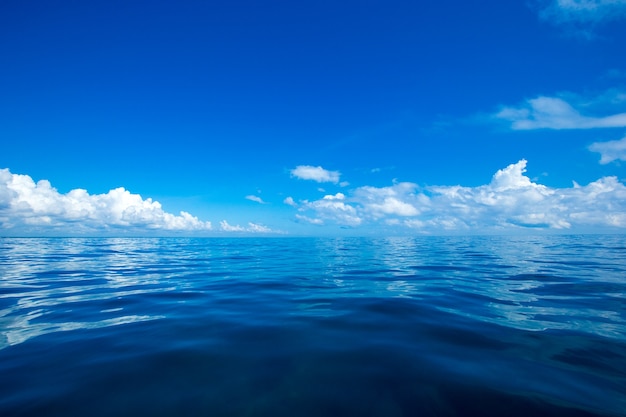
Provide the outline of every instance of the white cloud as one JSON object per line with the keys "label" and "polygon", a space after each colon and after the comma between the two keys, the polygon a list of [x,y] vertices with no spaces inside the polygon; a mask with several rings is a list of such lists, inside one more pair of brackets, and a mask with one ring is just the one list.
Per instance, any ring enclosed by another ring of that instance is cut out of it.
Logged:
{"label": "white cloud", "polygon": [[[495,173],[490,184],[477,187],[433,187],[431,199],[433,219],[448,217],[457,220],[471,228],[480,227],[506,228],[511,226],[568,229],[574,226],[614,226],[618,225],[612,217],[626,211],[626,187],[613,177],[606,177],[588,185],[565,189],[551,188],[532,182],[525,174],[527,161],[522,160]],[[626,227],[626,218],[622,216],[624,221],[619,227]],[[587,213],[585,221],[581,221],[583,213]]]}
{"label": "white cloud", "polygon": [[276,232],[269,228],[263,225],[250,222],[248,223],[248,227],[243,227],[239,225],[230,225],[225,219],[220,222],[220,229],[225,232],[237,232],[260,233],[279,233],[281,232]]}
{"label": "white cloud", "polygon": [[419,212],[415,207],[410,204],[401,201],[393,197],[389,197],[385,198],[382,204],[374,204],[370,205],[370,208],[375,211],[379,211],[385,214],[395,214],[401,216],[416,216]]}
{"label": "white cloud", "polygon": [[271,233],[272,231],[271,229],[263,225],[250,222],[248,224],[248,228],[247,230],[251,232],[262,233]]}
{"label": "white cloud", "polygon": [[7,169],[1,169],[0,174],[0,226],[4,229],[39,231],[43,230],[63,232],[73,234],[77,233],[104,232],[126,228],[137,232],[143,230],[188,231],[211,230],[211,223],[202,221],[184,211],[177,215],[163,211],[160,203],[149,198],[144,200],[140,195],[131,193],[123,188],[116,188],[105,194],[91,195],[84,189],[75,189],[65,194],[60,194],[46,179],[35,183],[30,176],[13,174]]}
{"label": "white cloud", "polygon": [[534,182],[525,174],[527,161],[520,161],[496,172],[488,184],[476,187],[452,186],[436,186],[421,188],[411,183],[400,183],[381,188],[367,186],[358,188],[349,196],[342,194],[328,195],[318,201],[308,202],[300,207],[299,220],[318,219],[354,226],[383,222],[389,226],[405,227],[431,233],[446,231],[500,231],[525,228],[570,229],[595,227],[626,228],[626,186],[613,177],[602,178],[585,186],[575,185],[571,188],[551,188]]}
{"label": "white cloud", "polygon": [[319,225],[323,225],[324,223],[325,222],[321,219],[317,218],[311,218],[303,215],[297,214],[296,213],[296,218],[305,222],[312,224]]}
{"label": "white cloud", "polygon": [[297,204],[291,196],[287,196],[283,201],[283,203],[296,208]]}
{"label": "white cloud", "polygon": [[[507,168],[499,170],[493,176],[491,184],[492,188],[497,191],[503,191],[512,190],[534,186],[530,179],[526,176],[522,175],[526,172],[526,168],[527,160],[522,160],[515,164],[509,165]],[[539,186],[537,187],[546,188],[543,186]]]}
{"label": "white cloud", "polygon": [[355,197],[361,204],[366,212],[375,218],[383,217],[387,215],[412,216],[419,214],[419,211],[415,205],[425,202],[413,194],[417,186],[411,183],[404,182],[398,183],[390,187],[385,187],[381,188],[366,186],[358,188],[355,192]]}
{"label": "white cloud", "polygon": [[623,139],[604,142],[596,142],[591,144],[588,148],[591,151],[600,153],[601,155],[600,164],[607,164],[617,160],[626,161],[626,137],[622,138]]}
{"label": "white cloud", "polygon": [[554,129],[580,129],[603,128],[626,127],[626,112],[600,117],[586,116],[582,114],[569,103],[562,98],[556,97],[540,96],[536,98],[528,100],[522,105],[517,107],[505,107],[494,116],[495,118],[507,121],[511,123],[511,128],[515,130]]}
{"label": "white cloud", "polygon": [[244,232],[246,228],[244,228],[239,225],[233,226],[229,224],[226,220],[222,220],[221,222],[220,220],[220,227],[222,231],[231,232]]}
{"label": "white cloud", "polygon": [[248,200],[256,202],[262,204],[268,204],[264,201],[259,197],[255,195],[247,195],[245,198]]}
{"label": "white cloud", "polygon": [[329,171],[325,169],[320,166],[315,167],[306,165],[301,165],[291,170],[291,175],[297,178],[307,180],[312,180],[320,183],[325,182],[338,183],[340,176],[340,171]]}
{"label": "white cloud", "polygon": [[334,195],[326,195],[322,198],[325,200],[343,200],[345,199],[345,195],[342,193],[338,193]]}
{"label": "white cloud", "polygon": [[345,195],[341,193],[337,193],[336,195],[327,195],[319,200],[311,202],[304,202],[299,211],[313,210],[316,214],[316,219],[328,219],[344,225],[357,226],[362,223],[362,219],[357,214],[357,209],[351,205],[344,202]]}

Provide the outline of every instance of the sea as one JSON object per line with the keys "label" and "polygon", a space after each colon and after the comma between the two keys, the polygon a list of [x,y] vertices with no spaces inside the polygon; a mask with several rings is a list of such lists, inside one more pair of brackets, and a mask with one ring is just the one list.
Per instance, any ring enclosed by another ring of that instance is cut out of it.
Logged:
{"label": "sea", "polygon": [[431,236],[384,238],[296,238],[0,238],[0,416],[525,416],[626,416],[626,235],[539,235],[535,236]]}

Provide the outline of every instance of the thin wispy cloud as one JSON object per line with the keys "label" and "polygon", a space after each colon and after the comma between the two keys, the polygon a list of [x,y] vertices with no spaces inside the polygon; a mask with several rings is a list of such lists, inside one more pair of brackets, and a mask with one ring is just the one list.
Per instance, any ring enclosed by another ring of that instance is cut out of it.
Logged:
{"label": "thin wispy cloud", "polygon": [[596,142],[591,144],[588,148],[590,151],[600,153],[601,157],[600,164],[606,164],[610,163],[614,161],[626,161],[626,136],[623,139],[603,142]]}
{"label": "thin wispy cloud", "polygon": [[254,195],[248,195],[244,198],[246,199],[260,204],[267,204],[261,197]]}
{"label": "thin wispy cloud", "polygon": [[316,181],[317,183],[329,182],[337,184],[340,178],[340,171],[330,171],[325,169],[320,166],[300,165],[290,171],[292,176],[299,179]]}
{"label": "thin wispy cloud", "polygon": [[248,232],[259,233],[274,233],[274,231],[268,227],[261,224],[260,224],[249,222],[248,225],[247,230]]}
{"label": "thin wispy cloud", "polygon": [[557,97],[540,96],[529,100],[517,106],[506,106],[493,115],[494,119],[509,122],[511,129],[516,130],[553,129],[557,130],[566,129],[582,129],[605,128],[626,127],[626,112],[622,112],[600,116],[586,115],[563,98]]}
{"label": "thin wispy cloud", "polygon": [[247,227],[243,227],[238,224],[234,225],[229,224],[225,219],[220,222],[220,230],[225,232],[260,233],[274,233],[276,232],[266,226],[260,224],[249,222]]}
{"label": "thin wispy cloud", "polygon": [[571,23],[596,23],[602,21],[613,20],[626,17],[626,0],[553,0],[548,2],[543,2],[543,6],[540,10],[540,16],[544,19],[558,24]]}
{"label": "thin wispy cloud", "polygon": [[539,1],[538,14],[541,19],[558,27],[564,35],[588,41],[598,40],[603,38],[601,29],[610,22],[625,20],[626,16],[626,0],[552,0],[548,1]]}
{"label": "thin wispy cloud", "polygon": [[324,221],[322,219],[318,218],[312,218],[300,214],[296,214],[295,217],[299,220],[303,222],[312,224],[317,225],[323,225]]}

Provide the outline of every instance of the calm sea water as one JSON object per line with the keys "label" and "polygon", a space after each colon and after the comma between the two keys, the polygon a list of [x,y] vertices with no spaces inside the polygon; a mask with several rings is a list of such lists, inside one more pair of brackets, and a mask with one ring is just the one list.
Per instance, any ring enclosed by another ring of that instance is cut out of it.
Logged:
{"label": "calm sea water", "polygon": [[547,237],[432,237],[381,239],[336,238],[226,239],[0,239],[0,416],[604,416],[626,416],[626,236],[551,236]]}

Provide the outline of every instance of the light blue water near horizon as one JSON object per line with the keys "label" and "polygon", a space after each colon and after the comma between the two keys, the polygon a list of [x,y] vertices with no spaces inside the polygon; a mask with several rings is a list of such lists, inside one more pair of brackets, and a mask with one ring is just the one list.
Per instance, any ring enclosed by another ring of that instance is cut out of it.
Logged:
{"label": "light blue water near horizon", "polygon": [[349,238],[125,238],[0,238],[0,416],[84,415],[231,416],[331,415],[342,416],[624,416],[626,408],[626,235],[584,235],[576,236]]}

